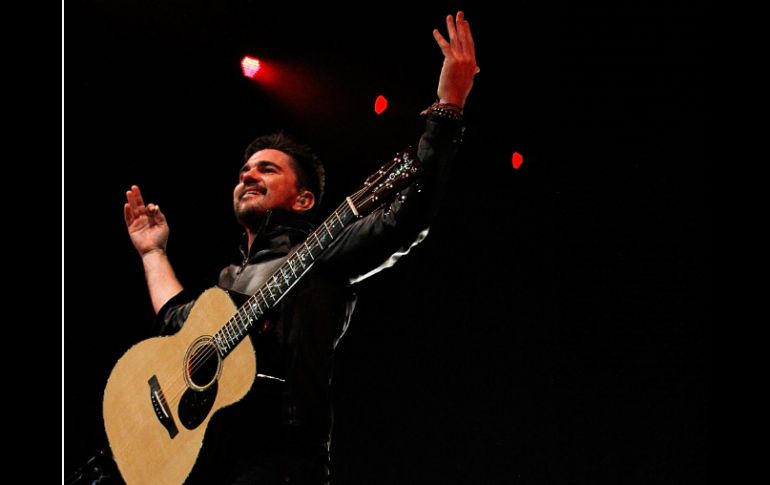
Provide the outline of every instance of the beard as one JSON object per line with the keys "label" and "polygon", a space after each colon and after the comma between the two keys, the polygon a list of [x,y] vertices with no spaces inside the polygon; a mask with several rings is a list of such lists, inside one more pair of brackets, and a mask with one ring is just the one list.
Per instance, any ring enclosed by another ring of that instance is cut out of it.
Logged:
{"label": "beard", "polygon": [[242,204],[238,200],[234,205],[234,211],[237,221],[243,226],[253,232],[259,228],[264,220],[266,213],[262,208],[254,204]]}

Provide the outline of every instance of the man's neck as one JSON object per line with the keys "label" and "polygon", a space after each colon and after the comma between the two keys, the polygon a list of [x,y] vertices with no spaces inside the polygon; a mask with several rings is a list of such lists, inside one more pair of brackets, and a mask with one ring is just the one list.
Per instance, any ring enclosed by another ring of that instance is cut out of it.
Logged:
{"label": "man's neck", "polygon": [[246,227],[247,241],[247,254],[250,254],[252,245],[257,236],[257,233],[247,228]]}
{"label": "man's neck", "polygon": [[250,253],[253,243],[256,239],[265,229],[269,222],[272,215],[272,209],[264,214],[259,220],[257,224],[251,224],[248,226],[244,225],[247,237],[247,254],[251,254]]}

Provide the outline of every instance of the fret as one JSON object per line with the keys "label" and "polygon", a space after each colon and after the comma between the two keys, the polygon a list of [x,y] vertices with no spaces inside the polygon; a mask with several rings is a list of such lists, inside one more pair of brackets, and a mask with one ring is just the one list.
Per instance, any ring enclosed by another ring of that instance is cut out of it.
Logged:
{"label": "fret", "polygon": [[334,211],[334,215],[336,216],[338,221],[339,221],[341,229],[342,228],[344,227],[344,224],[338,213],[338,211]]}
{"label": "fret", "polygon": [[287,289],[291,287],[296,281],[296,275],[293,279],[291,273],[289,273],[289,269],[288,267],[284,267],[282,271],[284,272],[284,277],[287,281],[289,284]]}
{"label": "fret", "polygon": [[294,277],[297,278],[297,275],[292,263],[292,257],[288,258],[287,261],[288,265],[292,272]]}
{"label": "fret", "polygon": [[229,320],[228,322],[223,328],[225,332],[225,336],[226,340],[228,342],[228,346],[232,341],[232,336],[230,335],[229,326]]}
{"label": "fret", "polygon": [[286,276],[283,271],[283,269],[279,269],[279,271],[285,282],[287,286],[287,290],[291,285],[289,281],[286,277]]}
{"label": "fret", "polygon": [[266,308],[269,308],[270,306],[268,301],[264,294],[264,288],[260,288],[260,289],[258,292],[258,293],[262,298]]}
{"label": "fret", "polygon": [[220,354],[224,354],[227,350],[222,344],[221,337],[218,332],[214,335],[214,341]]}
{"label": "fret", "polygon": [[242,316],[241,318],[241,313],[239,310],[234,316],[232,321],[233,325],[233,332],[236,338],[239,336],[242,323],[241,324]]}
{"label": "fret", "polygon": [[318,243],[318,244],[323,251],[324,247],[319,238],[317,234],[317,232],[313,232],[313,234],[312,234],[315,238]]}
{"label": "fret", "polygon": [[248,329],[248,328],[252,322],[253,318],[253,316],[249,310],[250,309],[244,307],[242,312],[241,319],[242,324],[241,327],[242,334],[244,330]]}
{"label": "fret", "polygon": [[326,230],[332,240],[334,237],[334,236],[327,226],[326,223],[326,221],[324,221],[323,226]]}
{"label": "fret", "polygon": [[[267,284],[270,289],[275,289],[276,293],[280,295],[281,291],[281,285],[278,279],[278,272],[276,271],[268,280],[266,284]],[[275,300],[275,297],[272,298]]]}
{"label": "fret", "polygon": [[254,301],[249,300],[249,303],[251,308],[254,315],[254,319],[255,319],[263,313],[261,308],[258,302],[255,297]]}
{"label": "fret", "polygon": [[307,251],[309,255],[312,260],[315,260],[315,258],[312,253],[312,251],[308,245],[307,246],[307,242],[305,242],[304,245],[307,250]]}

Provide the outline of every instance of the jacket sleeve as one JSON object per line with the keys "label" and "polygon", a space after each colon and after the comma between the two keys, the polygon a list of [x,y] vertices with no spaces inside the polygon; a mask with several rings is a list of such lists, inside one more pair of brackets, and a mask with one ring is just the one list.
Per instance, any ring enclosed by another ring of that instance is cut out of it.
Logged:
{"label": "jacket sleeve", "polygon": [[186,290],[183,290],[173,297],[161,308],[156,317],[154,323],[153,334],[164,336],[171,335],[180,330],[189,315],[190,311],[196,300],[197,299]]}
{"label": "jacket sleeve", "polygon": [[450,163],[457,151],[463,131],[459,121],[428,113],[426,120],[426,129],[419,142],[417,154],[423,165],[424,171],[416,182],[400,192],[393,202],[379,208],[345,228],[320,259],[345,275],[354,284],[392,265],[427,235],[429,225],[440,204],[449,175]]}

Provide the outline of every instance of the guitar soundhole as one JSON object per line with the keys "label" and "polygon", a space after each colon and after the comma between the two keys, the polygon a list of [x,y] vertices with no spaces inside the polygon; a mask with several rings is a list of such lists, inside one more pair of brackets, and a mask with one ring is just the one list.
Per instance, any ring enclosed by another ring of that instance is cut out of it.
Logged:
{"label": "guitar soundhole", "polygon": [[221,360],[210,336],[204,336],[195,341],[188,351],[185,360],[185,374],[188,385],[193,389],[199,391],[206,389],[215,382],[219,374],[221,366]]}

